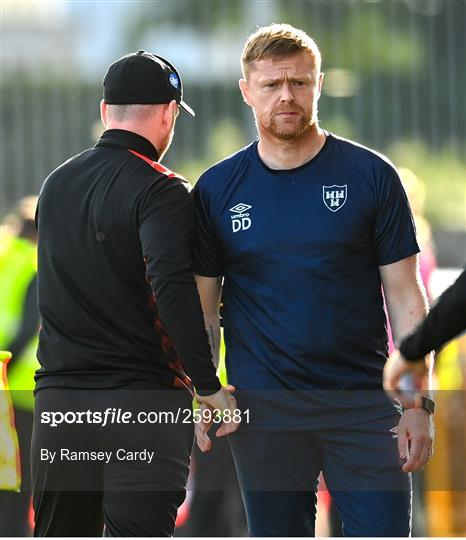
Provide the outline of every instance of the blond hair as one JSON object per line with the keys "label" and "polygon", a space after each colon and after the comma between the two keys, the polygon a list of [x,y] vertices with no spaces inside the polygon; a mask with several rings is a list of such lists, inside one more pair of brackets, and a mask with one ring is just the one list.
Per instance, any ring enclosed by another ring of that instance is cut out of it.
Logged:
{"label": "blond hair", "polygon": [[317,73],[320,73],[321,63],[321,55],[318,47],[314,40],[303,31],[288,24],[272,24],[268,26],[258,28],[254,33],[250,35],[245,44],[241,58],[243,76],[247,78],[248,69],[252,62],[272,57],[278,57],[291,55],[303,51],[307,51],[313,59]]}

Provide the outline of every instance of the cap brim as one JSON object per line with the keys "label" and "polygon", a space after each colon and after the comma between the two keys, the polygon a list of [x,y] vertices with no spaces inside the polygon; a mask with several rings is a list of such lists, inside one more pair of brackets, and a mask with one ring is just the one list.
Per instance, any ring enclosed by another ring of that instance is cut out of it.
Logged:
{"label": "cap brim", "polygon": [[180,102],[180,107],[182,108],[189,114],[193,117],[195,117],[196,116],[194,110],[188,105],[183,101]]}

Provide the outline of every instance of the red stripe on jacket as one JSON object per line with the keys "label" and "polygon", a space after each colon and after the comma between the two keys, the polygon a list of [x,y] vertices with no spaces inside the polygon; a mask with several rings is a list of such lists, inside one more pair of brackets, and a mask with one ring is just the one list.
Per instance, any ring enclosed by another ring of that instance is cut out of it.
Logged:
{"label": "red stripe on jacket", "polygon": [[149,158],[133,150],[129,149],[130,152],[136,156],[143,160],[147,163],[153,168],[159,172],[166,175],[169,178],[175,178],[180,176],[160,164],[156,161],[152,160]]}

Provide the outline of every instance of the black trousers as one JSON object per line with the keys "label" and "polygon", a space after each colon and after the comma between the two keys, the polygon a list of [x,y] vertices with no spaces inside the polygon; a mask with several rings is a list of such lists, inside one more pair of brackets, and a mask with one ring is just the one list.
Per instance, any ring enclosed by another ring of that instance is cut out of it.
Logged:
{"label": "black trousers", "polygon": [[[247,536],[247,529],[246,518],[233,459],[226,436],[213,441],[212,449],[206,453],[202,453],[195,445],[193,454],[194,484],[194,489],[190,503],[189,518],[184,526],[177,530],[177,536],[188,537],[242,537]],[[211,431],[214,432],[215,425]]]}
{"label": "black trousers", "polygon": [[[186,421],[191,405],[191,398],[182,390],[150,390],[133,387],[103,390],[75,389],[42,389],[37,392],[31,451],[35,536],[109,536],[173,536],[177,510],[184,499],[193,439],[193,424]],[[126,421],[122,421],[122,413],[126,413]],[[102,425],[106,413],[107,423]]]}

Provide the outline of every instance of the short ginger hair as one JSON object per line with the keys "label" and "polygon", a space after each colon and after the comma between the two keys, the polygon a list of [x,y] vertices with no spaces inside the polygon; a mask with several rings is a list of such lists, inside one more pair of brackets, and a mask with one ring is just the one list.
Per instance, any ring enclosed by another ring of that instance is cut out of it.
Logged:
{"label": "short ginger hair", "polygon": [[302,30],[296,28],[288,24],[272,24],[268,26],[258,28],[255,32],[248,37],[242,53],[241,60],[243,75],[246,79],[248,73],[248,69],[252,62],[272,57],[278,57],[291,55],[303,51],[307,51],[313,59],[316,70],[319,74],[321,67],[321,54],[315,41]]}

